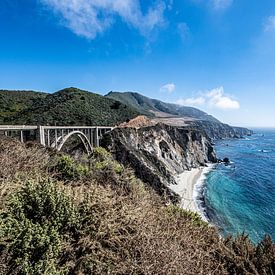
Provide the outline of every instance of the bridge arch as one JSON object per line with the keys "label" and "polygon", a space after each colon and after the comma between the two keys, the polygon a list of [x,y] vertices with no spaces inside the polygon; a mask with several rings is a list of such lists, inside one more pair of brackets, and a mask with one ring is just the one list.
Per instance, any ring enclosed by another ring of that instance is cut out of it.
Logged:
{"label": "bridge arch", "polygon": [[93,148],[89,140],[85,134],[83,132],[76,130],[77,131],[73,131],[64,136],[65,137],[60,136],[57,140],[51,147],[55,148],[59,151],[60,151],[69,138],[74,135],[78,136],[84,146],[87,153],[90,154],[92,153]]}

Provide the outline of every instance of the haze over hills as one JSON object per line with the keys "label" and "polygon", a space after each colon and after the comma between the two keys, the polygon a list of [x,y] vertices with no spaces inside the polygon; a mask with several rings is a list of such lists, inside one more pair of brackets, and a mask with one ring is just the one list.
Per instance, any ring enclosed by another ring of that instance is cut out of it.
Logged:
{"label": "haze over hills", "polygon": [[117,92],[109,92],[106,96],[113,99],[118,100],[125,103],[137,109],[141,112],[147,115],[152,116],[158,116],[165,117],[165,113],[168,116],[176,116],[208,121],[217,122],[221,122],[209,114],[208,114],[196,108],[186,106],[182,106],[175,104],[163,102],[156,99],[152,99],[135,92],[123,92],[125,93]]}
{"label": "haze over hills", "polygon": [[159,100],[149,98],[140,94],[131,92],[122,93],[118,92],[111,92],[104,96],[75,88],[67,88],[51,94],[29,91],[0,91],[0,105],[1,109],[0,116],[0,124],[7,124],[61,125],[97,125],[114,126],[131,119],[139,115],[146,115],[155,121],[176,126],[187,126],[205,131],[212,139],[239,137],[252,133],[244,128],[234,127],[224,124],[212,116],[198,109],[192,107],[182,106],[175,104],[163,102]]}

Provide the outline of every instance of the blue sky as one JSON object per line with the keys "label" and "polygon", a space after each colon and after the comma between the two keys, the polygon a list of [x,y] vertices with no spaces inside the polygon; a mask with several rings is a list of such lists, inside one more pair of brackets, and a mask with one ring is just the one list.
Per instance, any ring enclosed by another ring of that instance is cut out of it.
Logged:
{"label": "blue sky", "polygon": [[275,0],[158,0],[154,1],[139,0],[0,0],[0,89],[28,89],[51,92],[72,86],[104,94],[110,91],[137,91],[147,96],[181,104],[194,106],[206,111],[227,123],[246,126],[275,126]]}

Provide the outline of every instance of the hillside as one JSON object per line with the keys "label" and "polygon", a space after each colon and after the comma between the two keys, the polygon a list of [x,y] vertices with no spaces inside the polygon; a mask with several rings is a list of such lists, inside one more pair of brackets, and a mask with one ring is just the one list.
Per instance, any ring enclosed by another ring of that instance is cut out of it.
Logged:
{"label": "hillside", "polygon": [[45,98],[47,94],[38,92],[30,91],[25,91],[5,90],[0,90],[0,124],[4,124],[7,119],[8,121],[10,116],[15,116],[20,112],[28,108],[32,105],[35,100],[40,100]]}
{"label": "hillside", "polygon": [[93,93],[74,88],[68,88],[52,94],[47,94],[42,98],[38,95],[27,107],[21,110],[3,118],[5,124],[17,124],[66,125],[116,125],[140,114],[130,106],[128,106],[118,101]]}
{"label": "hillside", "polygon": [[166,115],[162,113],[166,113],[167,116],[177,116],[215,122],[220,122],[216,118],[198,109],[191,107],[185,106],[181,106],[176,104],[168,103],[163,102],[159,100],[149,98],[138,93],[130,92],[121,93],[119,92],[111,92],[106,95],[106,97],[121,101],[126,104],[130,105],[138,110],[142,113],[152,116],[158,116],[160,111],[162,117]]}
{"label": "hillside", "polygon": [[178,127],[185,126],[189,126],[193,128],[197,128],[201,130],[204,130],[211,139],[232,138],[238,138],[242,137],[246,135],[251,135],[253,132],[245,128],[240,127],[236,127],[225,124],[221,122],[217,119],[210,115],[198,109],[191,107],[176,105],[178,104],[167,103],[154,99],[149,98],[137,93],[129,92],[122,93],[118,92],[111,92],[105,96],[118,100],[123,103],[128,104],[139,111],[139,112],[152,117],[155,123],[159,122]]}
{"label": "hillside", "polygon": [[274,274],[275,247],[269,236],[258,245],[253,245],[246,236],[224,239],[220,238],[214,227],[209,226],[195,214],[181,209],[174,205],[169,205],[148,186],[136,178],[132,171],[113,160],[112,156],[102,148],[97,148],[89,159],[84,156],[80,163],[68,156],[48,150],[34,144],[26,145],[11,139],[0,139],[0,273],[29,275],[46,274],[115,274],[119,275],[136,274],[150,275],[155,274],[173,275],[178,274]]}

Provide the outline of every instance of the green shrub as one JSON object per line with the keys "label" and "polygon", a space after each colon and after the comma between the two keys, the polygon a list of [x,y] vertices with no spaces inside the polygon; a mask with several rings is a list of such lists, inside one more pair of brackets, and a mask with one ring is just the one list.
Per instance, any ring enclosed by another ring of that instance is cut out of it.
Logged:
{"label": "green shrub", "polygon": [[181,217],[179,218],[184,218],[184,219],[192,221],[192,223],[196,226],[208,226],[207,222],[203,221],[199,214],[196,213],[191,211],[186,210],[174,205],[169,205],[167,209],[168,212],[174,215],[179,216]]}
{"label": "green shrub", "polygon": [[41,182],[37,183],[30,181],[25,184],[22,189],[10,198],[6,210],[1,212],[0,220],[1,224],[0,233],[1,244],[11,257],[11,266],[15,265],[21,274],[59,274],[66,271],[57,263],[61,252],[61,243],[72,230],[77,227],[78,221],[78,212],[71,200],[62,192],[58,190],[52,182],[46,179]]}
{"label": "green shrub", "polygon": [[107,160],[112,159],[112,156],[110,152],[109,152],[105,149],[101,147],[96,147],[98,148],[94,148],[93,153],[93,157],[98,160]]}
{"label": "green shrub", "polygon": [[88,166],[80,165],[82,164],[77,164],[70,156],[66,155],[62,155],[58,160],[56,165],[54,167],[55,172],[57,172],[62,178],[69,179],[78,179],[89,174],[89,170]]}
{"label": "green shrub", "polygon": [[103,170],[107,168],[109,164],[109,162],[105,160],[106,161],[99,161],[95,163],[95,168],[99,170]]}
{"label": "green shrub", "polygon": [[98,147],[93,150],[92,161],[93,164],[94,162],[94,167],[98,170],[105,170],[110,169],[108,170],[113,170],[116,174],[121,175],[124,169],[123,170],[123,166],[113,159],[113,158],[112,154],[105,149],[101,147]]}

